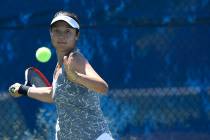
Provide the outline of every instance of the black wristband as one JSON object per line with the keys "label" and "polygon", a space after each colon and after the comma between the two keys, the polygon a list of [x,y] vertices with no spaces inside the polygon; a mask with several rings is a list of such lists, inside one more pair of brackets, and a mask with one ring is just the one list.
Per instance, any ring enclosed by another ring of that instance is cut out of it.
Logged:
{"label": "black wristband", "polygon": [[30,87],[29,86],[21,85],[18,91],[19,94],[27,96],[28,91]]}

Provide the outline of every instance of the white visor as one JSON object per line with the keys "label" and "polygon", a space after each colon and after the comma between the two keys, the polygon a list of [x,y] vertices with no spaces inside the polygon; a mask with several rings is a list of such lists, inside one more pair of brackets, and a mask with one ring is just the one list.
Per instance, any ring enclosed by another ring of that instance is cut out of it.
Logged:
{"label": "white visor", "polygon": [[66,22],[72,27],[79,30],[80,27],[79,26],[78,22],[72,18],[68,16],[63,15],[59,15],[53,19],[51,23],[51,25],[56,22],[61,20]]}

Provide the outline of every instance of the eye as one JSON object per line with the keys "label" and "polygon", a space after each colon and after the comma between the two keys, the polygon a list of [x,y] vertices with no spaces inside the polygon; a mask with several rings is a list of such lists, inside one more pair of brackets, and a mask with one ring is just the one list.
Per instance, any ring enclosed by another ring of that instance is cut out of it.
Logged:
{"label": "eye", "polygon": [[67,28],[66,33],[70,33],[71,32],[69,28],[68,30]]}

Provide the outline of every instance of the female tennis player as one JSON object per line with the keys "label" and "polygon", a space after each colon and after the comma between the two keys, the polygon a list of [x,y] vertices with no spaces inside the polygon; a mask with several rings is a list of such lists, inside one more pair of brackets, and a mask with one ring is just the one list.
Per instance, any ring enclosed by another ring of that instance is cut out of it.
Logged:
{"label": "female tennis player", "polygon": [[56,139],[61,140],[68,140],[66,139],[75,140],[113,140],[107,124],[105,120],[102,112],[100,107],[99,94],[106,94],[108,87],[107,83],[100,77],[92,67],[86,58],[80,53],[76,47],[76,44],[78,40],[80,31],[80,27],[78,19],[75,14],[64,11],[59,11],[61,12],[56,13],[50,24],[50,32],[51,40],[53,45],[56,50],[57,56],[57,64],[53,76],[53,82],[51,87],[31,87],[17,83],[12,85],[10,88],[15,90],[10,91],[13,96],[26,95],[30,97],[41,101],[48,102],[53,102],[56,104],[58,120],[56,126]]}

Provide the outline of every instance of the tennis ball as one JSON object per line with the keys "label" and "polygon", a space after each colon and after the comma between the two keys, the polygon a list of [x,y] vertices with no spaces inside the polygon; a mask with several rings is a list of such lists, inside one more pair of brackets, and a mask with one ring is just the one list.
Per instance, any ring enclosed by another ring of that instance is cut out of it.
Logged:
{"label": "tennis ball", "polygon": [[51,52],[49,48],[45,47],[41,47],[37,49],[36,54],[36,59],[40,62],[44,63],[48,62],[51,57]]}

